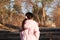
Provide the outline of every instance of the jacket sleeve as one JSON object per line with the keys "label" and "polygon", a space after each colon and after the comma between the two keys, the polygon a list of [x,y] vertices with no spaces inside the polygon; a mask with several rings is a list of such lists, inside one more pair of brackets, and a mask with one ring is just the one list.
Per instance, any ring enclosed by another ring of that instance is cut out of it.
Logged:
{"label": "jacket sleeve", "polygon": [[40,36],[40,34],[39,27],[37,25],[34,29],[34,34],[37,39],[38,40]]}

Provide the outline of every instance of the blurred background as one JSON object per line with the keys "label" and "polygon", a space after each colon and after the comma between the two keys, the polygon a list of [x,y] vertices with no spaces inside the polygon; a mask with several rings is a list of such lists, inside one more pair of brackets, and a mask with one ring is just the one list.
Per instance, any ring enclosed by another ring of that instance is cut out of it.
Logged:
{"label": "blurred background", "polygon": [[[60,0],[0,0],[0,30],[2,31],[3,30],[3,31],[16,32],[18,33],[22,24],[22,22],[24,19],[25,18],[25,15],[27,12],[32,12],[36,17],[33,19],[36,20],[39,23],[39,27],[41,30],[46,30],[47,31],[48,30],[52,31],[52,30],[55,31],[57,33],[58,32],[58,34],[60,35],[59,33],[60,33],[60,31],[59,31],[60,29],[59,29],[60,28],[60,22],[59,21],[60,21]],[[52,39],[46,39],[46,40],[52,40]],[[48,33],[49,34],[49,33],[51,34],[50,32]],[[56,39],[53,39],[56,40]],[[55,30],[56,30],[56,31]],[[2,33],[1,34],[2,34]],[[3,39],[3,38],[2,38]],[[45,39],[44,40],[45,40]]]}

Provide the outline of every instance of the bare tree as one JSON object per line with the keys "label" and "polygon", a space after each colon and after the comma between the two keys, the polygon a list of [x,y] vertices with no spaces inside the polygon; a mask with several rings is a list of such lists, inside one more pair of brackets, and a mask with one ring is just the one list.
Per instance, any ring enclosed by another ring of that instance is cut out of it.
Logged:
{"label": "bare tree", "polygon": [[60,21],[59,23],[60,19],[60,6],[58,6],[53,12],[53,18],[55,23],[57,27],[60,27]]}

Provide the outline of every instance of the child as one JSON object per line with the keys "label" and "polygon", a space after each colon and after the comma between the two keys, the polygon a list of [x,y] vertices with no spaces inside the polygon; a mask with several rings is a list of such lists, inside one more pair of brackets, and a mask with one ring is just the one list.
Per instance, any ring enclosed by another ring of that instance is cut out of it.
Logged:
{"label": "child", "polygon": [[39,40],[39,36],[40,34],[38,24],[37,22],[33,20],[34,15],[32,13],[28,12],[26,14],[26,18],[23,22],[22,25],[22,29],[24,29],[20,32],[20,36],[21,40]]}

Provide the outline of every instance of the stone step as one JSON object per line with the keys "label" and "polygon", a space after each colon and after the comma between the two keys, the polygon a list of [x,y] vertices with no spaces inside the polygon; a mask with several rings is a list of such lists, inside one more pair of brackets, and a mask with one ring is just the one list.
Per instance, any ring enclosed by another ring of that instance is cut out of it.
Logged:
{"label": "stone step", "polygon": [[[40,40],[60,40],[60,32],[58,31],[54,31],[55,30],[60,30],[60,29],[50,29],[50,30],[46,28],[47,29],[40,29],[41,33],[40,36]],[[16,32],[3,31],[0,31],[0,40],[4,40],[2,39],[7,40],[20,40],[20,36],[18,31],[18,33]],[[43,30],[43,31],[42,32],[42,30]],[[49,31],[48,32],[48,30],[49,30]],[[52,31],[52,30],[53,30],[53,31]]]}

